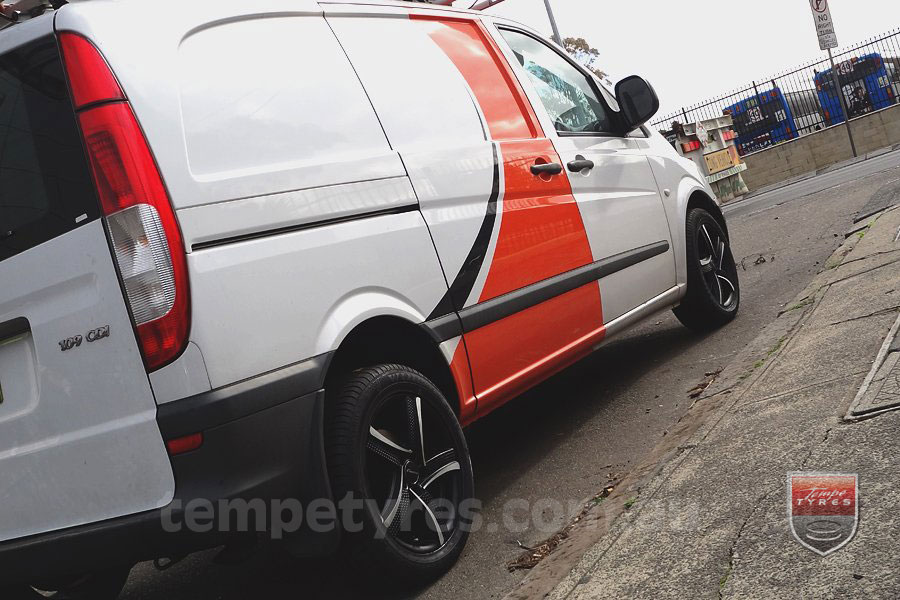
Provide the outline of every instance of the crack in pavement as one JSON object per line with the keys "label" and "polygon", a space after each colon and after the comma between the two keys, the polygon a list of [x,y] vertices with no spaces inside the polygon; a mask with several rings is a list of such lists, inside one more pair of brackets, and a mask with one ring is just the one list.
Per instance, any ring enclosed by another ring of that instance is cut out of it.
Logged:
{"label": "crack in pavement", "polygon": [[745,406],[752,406],[761,403],[777,399],[781,397],[822,386],[828,385],[848,379],[857,377],[866,374],[869,370],[867,369],[862,371],[856,371],[848,374],[802,386],[781,392],[774,393],[767,396],[745,402],[741,406],[733,407],[732,411],[736,412]]}
{"label": "crack in pavement", "polygon": [[[887,263],[870,268],[854,274],[831,281],[827,285],[829,286],[849,280],[878,270],[895,264],[900,261],[899,259]],[[838,269],[844,265],[850,263],[844,263],[842,262],[834,268]]]}
{"label": "crack in pavement", "polygon": [[[886,255],[895,253],[900,252],[900,248],[891,250],[875,252],[866,256],[854,259],[840,263],[836,268],[837,268],[854,263],[870,259],[874,257]],[[886,264],[892,264],[891,262]]]}
{"label": "crack in pavement", "polygon": [[779,486],[765,493],[756,500],[751,510],[741,524],[735,537],[729,549],[729,559],[725,575],[720,581],[718,595],[719,600],[724,599],[724,594],[727,583],[733,573],[736,559],[736,548],[742,537],[745,529],[750,521],[758,510],[769,497],[776,492],[780,491],[783,487]]}
{"label": "crack in pavement", "polygon": [[806,457],[801,462],[800,468],[803,469],[806,467],[807,463],[812,456],[816,449],[821,446],[827,442],[830,436],[833,426],[828,426],[824,434],[822,439],[816,444],[810,448],[808,453]]}
{"label": "crack in pavement", "polygon": [[[730,546],[728,555],[729,559],[726,569],[726,573],[720,581],[718,596],[719,600],[725,599],[725,588],[734,571],[735,566],[737,545],[738,545],[748,524],[768,499],[774,494],[782,490],[784,486],[780,485],[768,491],[759,497],[746,517],[742,522],[732,543]],[[812,456],[816,449],[827,443],[834,426],[830,426],[826,428],[821,440],[812,446],[800,466],[801,470],[805,468],[807,463]]]}
{"label": "crack in pavement", "polygon": [[853,317],[839,321],[831,323],[827,326],[834,326],[860,320],[892,313],[900,310],[900,305],[882,309],[866,315]]}

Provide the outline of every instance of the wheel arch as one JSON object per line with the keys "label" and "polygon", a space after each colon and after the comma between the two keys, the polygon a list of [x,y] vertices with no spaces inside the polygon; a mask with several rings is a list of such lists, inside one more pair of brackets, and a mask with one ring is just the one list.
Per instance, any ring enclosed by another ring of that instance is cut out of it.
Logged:
{"label": "wheel arch", "polygon": [[726,235],[730,237],[725,217],[718,203],[706,193],[700,190],[695,190],[690,196],[686,206],[685,217],[694,208],[702,208],[711,214],[722,227]]}
{"label": "wheel arch", "polygon": [[325,390],[334,390],[344,376],[355,369],[386,363],[399,363],[410,367],[422,373],[440,389],[458,418],[461,410],[460,395],[449,365],[438,345],[423,327],[401,317],[384,315],[372,317],[356,325],[341,342],[330,361],[325,377]]}

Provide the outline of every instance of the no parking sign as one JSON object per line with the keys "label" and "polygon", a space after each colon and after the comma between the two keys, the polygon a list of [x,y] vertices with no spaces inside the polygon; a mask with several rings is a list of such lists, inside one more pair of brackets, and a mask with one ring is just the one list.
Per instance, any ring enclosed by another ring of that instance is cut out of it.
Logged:
{"label": "no parking sign", "polygon": [[821,50],[827,50],[838,47],[838,42],[831,15],[828,0],[810,0],[810,3],[814,19]]}

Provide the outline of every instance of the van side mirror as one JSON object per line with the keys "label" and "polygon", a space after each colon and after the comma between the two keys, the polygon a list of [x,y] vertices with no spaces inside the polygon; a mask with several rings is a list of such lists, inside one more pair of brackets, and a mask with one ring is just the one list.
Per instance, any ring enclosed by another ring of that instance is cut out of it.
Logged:
{"label": "van side mirror", "polygon": [[660,107],[658,96],[652,86],[642,77],[634,75],[624,79],[616,85],[615,94],[629,132],[633,131],[647,122],[657,113]]}

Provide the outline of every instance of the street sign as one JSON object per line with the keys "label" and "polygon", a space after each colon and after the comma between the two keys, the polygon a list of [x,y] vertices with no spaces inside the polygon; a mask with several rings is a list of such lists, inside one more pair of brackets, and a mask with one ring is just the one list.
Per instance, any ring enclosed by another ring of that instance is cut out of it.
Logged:
{"label": "street sign", "polygon": [[811,7],[821,50],[828,50],[838,47],[838,42],[834,27],[829,5],[827,0],[810,0]]}

